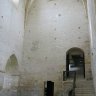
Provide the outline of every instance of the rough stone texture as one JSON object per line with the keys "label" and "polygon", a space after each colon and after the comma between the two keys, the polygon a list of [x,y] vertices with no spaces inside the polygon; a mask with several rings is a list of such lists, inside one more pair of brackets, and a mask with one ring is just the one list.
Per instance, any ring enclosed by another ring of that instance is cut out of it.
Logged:
{"label": "rough stone texture", "polygon": [[8,90],[4,89],[0,91],[0,96],[19,96],[17,94],[17,90],[11,90],[13,89]]}
{"label": "rough stone texture", "polygon": [[[61,89],[59,88],[62,88],[63,72],[66,68],[66,52],[71,48],[76,47],[80,48],[84,51],[85,55],[86,76],[89,78],[90,74],[90,55],[89,40],[88,19],[86,15],[86,14],[82,0],[28,0],[30,5],[26,5],[26,9],[25,6],[25,1],[27,2],[27,0],[19,0],[21,1],[16,3],[15,4],[14,0],[0,0],[0,70],[2,70],[0,74],[0,86],[3,86],[4,76],[5,74],[6,76],[5,69],[6,65],[9,58],[12,54],[16,55],[20,71],[23,71],[23,76],[20,72],[19,80],[18,84],[20,84],[18,88],[23,86],[24,90],[26,90],[30,93],[29,94],[33,96],[43,96],[44,90],[44,81],[48,80],[52,80],[55,84],[55,96],[57,96],[57,92],[59,96],[63,94]],[[90,25],[92,26],[91,30],[92,34],[89,36],[92,36],[91,40],[92,54],[91,52],[93,64],[95,64],[95,50],[96,50],[94,42],[96,42],[95,37],[95,31],[96,31],[94,26],[95,24],[94,20],[95,16],[95,13],[91,10],[89,10],[89,15],[91,14],[93,23]],[[6,90],[2,90],[2,92],[0,92],[0,96],[6,96],[6,94],[10,96],[14,96],[18,93],[16,91],[7,89]],[[91,65],[93,66],[93,71],[94,81],[96,81],[95,78],[96,78],[95,65]],[[26,91],[21,90],[23,94],[23,96],[26,95]],[[94,9],[92,5],[89,5],[91,9]],[[13,77],[10,76],[9,82]],[[22,48],[23,42],[23,38],[24,40],[24,45]],[[29,91],[28,91],[31,88],[33,90]],[[23,17],[26,16],[26,19]],[[23,59],[22,60],[22,55],[23,55]],[[25,27],[24,29],[24,25],[25,23]],[[25,28],[25,32],[24,34],[24,30]],[[17,78],[16,81],[18,81]],[[23,49],[23,53],[22,52]]]}
{"label": "rough stone texture", "polygon": [[88,20],[88,19],[86,16],[86,15],[82,0],[79,0],[79,2],[76,0],[34,0],[34,1],[26,18],[25,25],[24,45],[23,56],[23,61],[22,65],[24,66],[24,71],[27,72],[32,73],[33,79],[40,80],[40,82],[48,80],[51,80],[55,82],[55,92],[56,94],[56,90],[60,87],[59,84],[57,84],[58,81],[62,81],[63,76],[62,73],[66,68],[66,53],[70,48],[75,47],[81,48],[84,51],[85,55],[85,62],[86,66],[90,64],[90,58],[89,39]]}

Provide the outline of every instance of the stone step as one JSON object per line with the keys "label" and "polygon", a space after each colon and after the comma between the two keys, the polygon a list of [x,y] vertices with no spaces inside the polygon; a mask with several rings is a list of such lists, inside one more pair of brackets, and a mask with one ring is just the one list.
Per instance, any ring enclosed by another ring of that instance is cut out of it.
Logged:
{"label": "stone step", "polygon": [[77,90],[86,91],[92,91],[93,89],[94,88],[89,88],[85,87],[87,88],[75,88],[75,90],[76,90],[79,91]]}
{"label": "stone step", "polygon": [[91,80],[87,80],[83,79],[85,80],[80,80],[76,81],[75,95],[76,96],[95,96],[94,93],[93,85],[93,81]]}
{"label": "stone step", "polygon": [[94,96],[94,94],[75,94],[75,96]]}
{"label": "stone step", "polygon": [[89,91],[91,92],[85,91],[79,91],[74,93],[79,94],[92,94],[94,92]]}

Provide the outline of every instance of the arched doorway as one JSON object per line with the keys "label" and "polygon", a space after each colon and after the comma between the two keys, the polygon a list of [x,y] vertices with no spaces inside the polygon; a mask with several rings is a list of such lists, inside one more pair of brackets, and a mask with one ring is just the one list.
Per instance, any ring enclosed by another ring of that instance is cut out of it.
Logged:
{"label": "arched doorway", "polygon": [[84,77],[85,79],[85,65],[84,52],[79,48],[74,47],[74,48],[69,49],[66,54],[66,67],[67,75],[66,73],[67,77],[71,77],[73,71],[77,71],[76,72],[77,75],[75,76],[80,77]]}
{"label": "arched doorway", "polygon": [[14,86],[14,88],[18,86],[18,78],[19,80],[18,76],[19,78],[18,74],[18,70],[19,72],[18,67],[18,62],[16,56],[14,54],[10,56],[5,67],[5,71],[4,80],[3,88],[13,88]]}

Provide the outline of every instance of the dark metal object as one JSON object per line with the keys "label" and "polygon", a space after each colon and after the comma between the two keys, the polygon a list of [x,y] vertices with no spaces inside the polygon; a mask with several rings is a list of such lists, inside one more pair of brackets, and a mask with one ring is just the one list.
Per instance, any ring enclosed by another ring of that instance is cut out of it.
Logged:
{"label": "dark metal object", "polygon": [[67,74],[70,73],[72,73],[73,74],[71,78],[73,79],[73,87],[71,91],[70,89],[68,96],[75,96],[75,92],[76,84],[76,71],[63,71],[63,81],[66,81],[68,78]]}

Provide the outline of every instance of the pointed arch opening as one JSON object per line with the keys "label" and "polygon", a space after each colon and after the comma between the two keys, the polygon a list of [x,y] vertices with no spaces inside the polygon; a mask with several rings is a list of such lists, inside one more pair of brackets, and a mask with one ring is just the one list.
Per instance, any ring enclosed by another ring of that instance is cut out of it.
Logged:
{"label": "pointed arch opening", "polygon": [[18,72],[18,62],[16,57],[13,53],[13,55],[11,55],[7,62],[5,69],[6,73],[9,74],[16,75]]}
{"label": "pointed arch opening", "polygon": [[3,88],[9,88],[7,89],[12,88],[16,88],[18,86],[18,82],[19,76],[18,75],[19,71],[18,62],[16,57],[14,53],[13,55],[11,55],[7,61],[7,63],[5,67],[5,71],[4,80]]}

